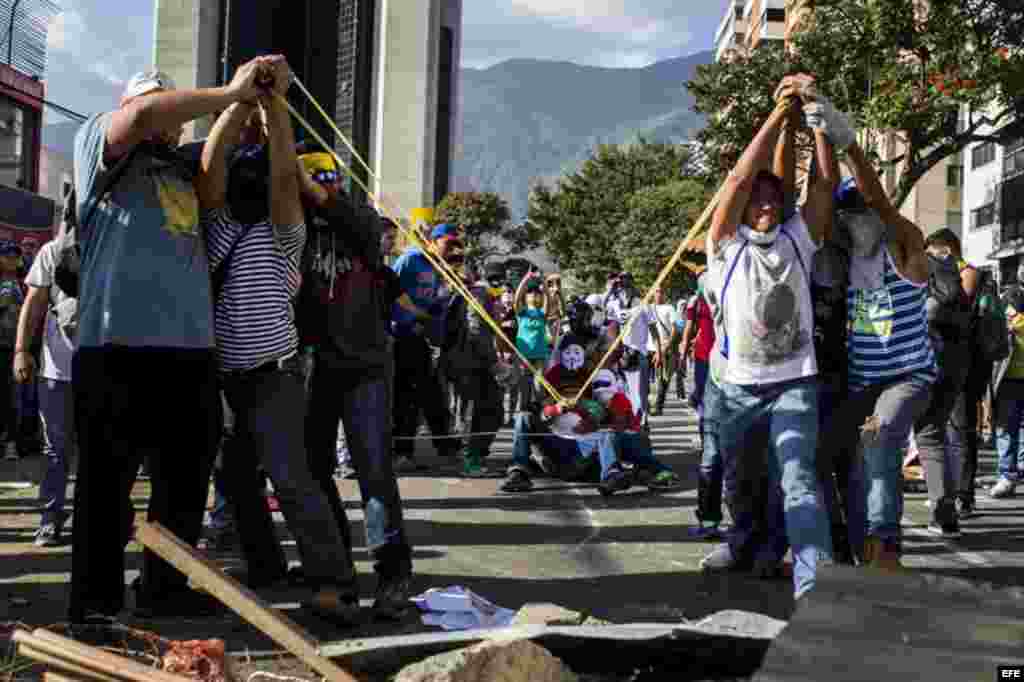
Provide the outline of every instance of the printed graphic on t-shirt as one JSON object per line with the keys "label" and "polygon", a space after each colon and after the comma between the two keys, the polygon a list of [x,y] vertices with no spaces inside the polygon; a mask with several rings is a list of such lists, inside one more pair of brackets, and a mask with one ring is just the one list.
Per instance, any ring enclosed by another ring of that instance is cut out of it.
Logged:
{"label": "printed graphic on t-shirt", "polygon": [[885,339],[891,336],[893,327],[894,309],[891,295],[887,287],[875,289],[858,289],[853,291],[853,302],[850,314],[850,331],[857,334],[873,336],[881,339]]}
{"label": "printed graphic on t-shirt", "polygon": [[157,196],[165,216],[165,229],[170,233],[177,236],[198,236],[199,217],[200,213],[198,197],[192,184],[171,169],[155,167],[148,170],[155,187]]}
{"label": "printed graphic on t-shirt", "polygon": [[762,252],[756,248],[746,249],[750,259],[749,266],[750,297],[752,301],[751,314],[744,331],[733,343],[739,356],[750,363],[760,365],[774,365],[784,363],[797,357],[810,343],[809,335],[801,322],[800,301],[796,293],[796,287],[803,285],[798,264],[792,260],[784,262],[777,250]]}

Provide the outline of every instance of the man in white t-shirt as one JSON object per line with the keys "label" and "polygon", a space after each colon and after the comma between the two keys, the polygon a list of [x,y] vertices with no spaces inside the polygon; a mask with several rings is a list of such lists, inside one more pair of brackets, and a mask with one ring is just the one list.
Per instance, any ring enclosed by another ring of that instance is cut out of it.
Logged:
{"label": "man in white t-shirt", "polygon": [[40,412],[43,428],[46,469],[40,486],[39,501],[42,511],[40,524],[35,537],[35,544],[43,548],[60,545],[64,525],[68,467],[75,439],[71,367],[74,344],[72,339],[77,306],[76,300],[68,298],[54,283],[54,272],[58,251],[56,242],[50,241],[40,249],[26,278],[28,293],[19,318],[13,370],[15,380],[22,384],[36,380],[35,356],[31,353],[36,344],[38,331],[42,328],[44,332],[38,380]]}
{"label": "man in white t-shirt", "polygon": [[648,341],[648,358],[654,367],[657,391],[655,405],[651,415],[659,415],[663,412],[669,386],[676,371],[678,355],[670,350],[678,345],[680,334],[678,327],[679,318],[675,306],[666,303],[663,289],[655,289],[652,310],[652,318],[657,328],[660,345],[656,340],[654,335],[650,335]]}
{"label": "man in white t-shirt", "polygon": [[[814,128],[818,174],[809,187],[807,200],[793,217],[783,223],[785,192],[783,180],[769,170],[782,128],[787,124],[793,129],[800,125],[800,109],[792,103],[799,85],[807,76],[786,77],[776,94],[788,106],[777,109],[754,138],[725,182],[707,239],[708,264],[706,293],[719,333],[713,353],[720,354],[718,437],[725,467],[750,472],[764,468],[764,449],[753,445],[767,438],[769,487],[781,486],[785,518],[768,518],[771,527],[785,529],[794,555],[794,589],[798,598],[814,586],[817,562],[831,555],[830,525],[818,495],[815,456],[818,426],[816,365],[809,274],[813,255],[831,226],[835,181],[831,146],[822,127]],[[779,560],[766,546],[754,547],[755,495],[726,489],[737,531],[702,563],[707,568],[722,568],[753,558],[756,571],[772,568]],[[812,125],[811,106],[807,104],[808,122]],[[793,169],[775,168],[783,174]]]}
{"label": "man in white t-shirt", "polygon": [[634,407],[646,426],[649,412],[649,397],[651,378],[651,364],[647,358],[648,340],[653,336],[657,349],[656,365],[661,366],[661,338],[651,307],[643,303],[643,299],[636,288],[631,274],[623,271],[612,284],[605,301],[606,323],[613,320],[623,326],[631,324],[622,345],[625,347],[621,367],[626,373],[632,392],[639,396],[639,404]]}

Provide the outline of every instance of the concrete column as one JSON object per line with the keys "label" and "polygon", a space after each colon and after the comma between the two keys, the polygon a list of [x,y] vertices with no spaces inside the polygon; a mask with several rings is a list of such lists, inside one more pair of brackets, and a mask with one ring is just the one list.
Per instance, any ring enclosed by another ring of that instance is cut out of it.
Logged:
{"label": "concrete column", "polygon": [[[172,77],[179,88],[211,87],[217,84],[219,73],[219,60],[220,10],[223,0],[156,0],[155,7],[154,66]],[[186,126],[184,137],[186,141],[206,137],[212,124],[212,120],[200,120]]]}
{"label": "concrete column", "polygon": [[431,206],[434,173],[438,52],[439,42],[437,38],[441,19],[441,0],[410,2],[406,0],[378,0],[377,74],[375,81],[372,166],[378,178],[374,191],[387,197],[390,205],[401,209],[405,219],[413,208]]}

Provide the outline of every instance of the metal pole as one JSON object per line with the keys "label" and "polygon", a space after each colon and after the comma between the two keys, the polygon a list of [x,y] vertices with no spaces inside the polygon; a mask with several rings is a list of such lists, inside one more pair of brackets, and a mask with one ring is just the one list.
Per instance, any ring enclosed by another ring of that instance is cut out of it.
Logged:
{"label": "metal pole", "polygon": [[11,11],[11,15],[9,24],[8,39],[8,49],[7,64],[11,67],[13,56],[13,33],[16,13],[21,1],[22,0],[14,0]]}

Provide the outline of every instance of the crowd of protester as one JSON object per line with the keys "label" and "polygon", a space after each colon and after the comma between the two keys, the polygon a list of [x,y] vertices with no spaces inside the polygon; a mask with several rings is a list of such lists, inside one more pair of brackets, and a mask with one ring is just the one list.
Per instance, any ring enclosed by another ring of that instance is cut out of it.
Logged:
{"label": "crowd of protester", "polygon": [[[834,561],[891,569],[900,567],[904,457],[913,438],[928,488],[933,533],[951,540],[974,511],[978,453],[978,407],[989,393],[1000,463],[992,497],[1011,496],[1024,473],[1024,291],[1014,286],[1000,300],[991,281],[963,260],[958,239],[946,229],[928,238],[891,205],[849,122],[803,75],[785,78],[776,94],[782,104],[749,145],[727,180],[706,241],[707,264],[692,295],[672,306],[658,289],[647,304],[629,272],[611,274],[602,293],[566,298],[560,276],[531,271],[513,282],[500,263],[467,264],[459,225],[437,224],[395,258],[393,225],[345,194],[343,172],[330,152],[297,140],[283,99],[292,79],[283,57],[253,59],[225,87],[180,91],[159,71],[133,77],[117,110],[88,119],[76,138],[74,178],[60,235],[38,250],[22,288],[16,284],[17,252],[0,247],[0,341],[19,391],[0,385],[0,395],[29,405],[28,386],[37,392],[46,462],[37,545],[62,543],[69,465],[77,453],[69,617],[76,623],[106,622],[125,607],[124,552],[133,530],[132,488],[143,464],[152,484],[148,516],[191,545],[199,545],[211,479],[215,495],[205,541],[209,549],[237,542],[246,565],[236,576],[255,589],[286,582],[307,588],[306,608],[332,622],[349,626],[359,617],[359,594],[351,531],[335,476],[357,478],[377,585],[373,610],[382,618],[400,618],[409,607],[413,563],[395,471],[422,470],[415,443],[422,438],[470,478],[489,476],[491,448],[501,427],[513,428],[512,459],[499,490],[527,494],[539,476],[594,482],[605,496],[642,484],[657,492],[680,489],[681,477],[653,454],[650,417],[663,413],[671,386],[697,413],[700,442],[695,537],[726,539],[701,562],[704,570],[749,570],[766,577],[784,574],[789,550],[796,597],[812,589],[819,564]],[[189,588],[183,575],[148,551],[134,586],[136,611],[152,615],[196,615],[218,610],[210,596]],[[814,161],[803,204],[794,202],[794,130],[806,122],[814,137]],[[29,437],[32,409],[0,406],[14,454]],[[210,114],[216,118],[207,140],[179,147],[182,125]],[[290,569],[271,515],[278,509],[296,543],[302,566]],[[431,262],[436,258],[457,270],[473,306]],[[843,152],[854,177],[840,182],[836,150]],[[725,532],[723,502],[733,525]]]}

